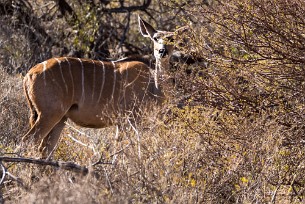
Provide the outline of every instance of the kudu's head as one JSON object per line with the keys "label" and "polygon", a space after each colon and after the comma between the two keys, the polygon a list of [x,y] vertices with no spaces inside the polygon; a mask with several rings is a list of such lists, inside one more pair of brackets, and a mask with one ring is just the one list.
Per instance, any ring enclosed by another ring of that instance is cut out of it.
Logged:
{"label": "kudu's head", "polygon": [[174,32],[163,31],[155,30],[150,24],[145,21],[139,16],[138,18],[139,24],[139,28],[141,33],[144,37],[148,37],[153,41],[154,45],[154,56],[156,60],[156,66],[154,72],[155,84],[158,89],[158,82],[157,84],[159,74],[163,72],[164,70],[168,68],[169,64],[170,57],[172,56],[174,48],[175,40],[180,35],[189,28],[187,26],[179,28]]}

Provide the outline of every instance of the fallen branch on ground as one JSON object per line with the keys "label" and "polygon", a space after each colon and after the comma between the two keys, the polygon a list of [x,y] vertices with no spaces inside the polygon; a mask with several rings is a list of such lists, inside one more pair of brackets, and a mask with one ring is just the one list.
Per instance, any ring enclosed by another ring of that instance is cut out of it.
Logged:
{"label": "fallen branch on ground", "polygon": [[[50,166],[58,168],[65,170],[74,171],[72,172],[80,173],[83,175],[87,175],[89,172],[89,168],[84,166],[81,166],[72,162],[53,161],[42,159],[27,158],[21,157],[14,157],[0,156],[0,169],[2,172],[2,176],[0,173],[0,186],[2,185],[5,180],[6,175],[15,181],[17,181],[18,185],[23,187],[24,189],[29,190],[29,187],[25,185],[23,181],[20,178],[13,175],[9,172],[8,172],[6,168],[2,162],[24,163],[36,164],[46,166]],[[101,164],[112,164],[103,162],[100,160],[99,162],[94,165]],[[96,173],[95,175],[93,170],[93,175],[97,176],[97,175]]]}
{"label": "fallen branch on ground", "polygon": [[[87,175],[89,172],[89,168],[84,166],[81,166],[72,162],[53,161],[41,159],[28,158],[18,157],[12,157],[0,156],[0,162],[7,162],[24,163],[28,163],[41,165],[46,166],[50,166],[58,168],[75,172],[80,173],[84,175]],[[112,164],[110,163],[103,163],[99,162],[99,164]]]}

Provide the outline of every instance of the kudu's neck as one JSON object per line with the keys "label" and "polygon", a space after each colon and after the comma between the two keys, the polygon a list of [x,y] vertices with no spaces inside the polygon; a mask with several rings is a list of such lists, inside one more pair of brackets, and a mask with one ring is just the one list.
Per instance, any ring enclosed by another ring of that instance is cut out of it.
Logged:
{"label": "kudu's neck", "polygon": [[162,72],[169,69],[170,64],[169,62],[169,58],[164,59],[166,58],[162,59],[160,59],[156,60],[156,63],[159,68],[159,70],[162,70]]}
{"label": "kudu's neck", "polygon": [[170,64],[169,63],[169,58],[165,58],[159,59],[157,57],[154,65],[154,69],[150,69],[150,72],[154,79],[154,86],[155,84],[154,90],[156,91],[160,91],[159,83],[165,81],[163,80],[167,77],[164,77],[165,73],[169,68]]}

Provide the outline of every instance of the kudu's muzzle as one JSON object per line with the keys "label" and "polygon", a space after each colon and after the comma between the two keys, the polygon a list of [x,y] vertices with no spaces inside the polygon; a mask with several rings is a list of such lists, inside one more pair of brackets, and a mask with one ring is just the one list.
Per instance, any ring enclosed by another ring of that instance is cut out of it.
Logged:
{"label": "kudu's muzzle", "polygon": [[167,56],[168,54],[167,50],[164,48],[160,49],[159,52],[160,58],[163,58]]}

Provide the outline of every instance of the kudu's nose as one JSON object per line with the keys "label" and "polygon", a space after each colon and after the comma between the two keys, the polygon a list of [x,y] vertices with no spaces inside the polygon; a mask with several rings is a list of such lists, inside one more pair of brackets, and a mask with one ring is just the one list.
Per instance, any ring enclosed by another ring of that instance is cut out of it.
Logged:
{"label": "kudu's nose", "polygon": [[159,53],[162,58],[166,56],[168,54],[165,48],[163,48],[159,50]]}

